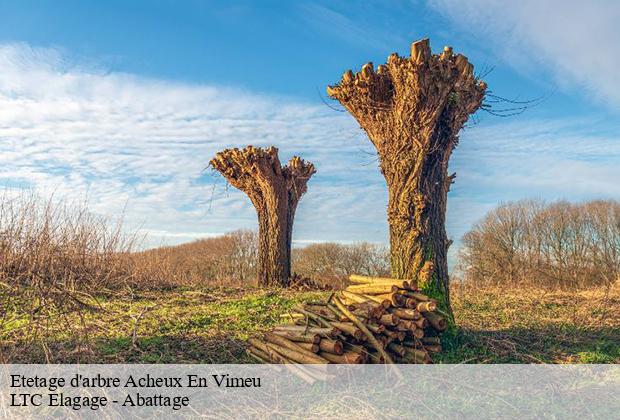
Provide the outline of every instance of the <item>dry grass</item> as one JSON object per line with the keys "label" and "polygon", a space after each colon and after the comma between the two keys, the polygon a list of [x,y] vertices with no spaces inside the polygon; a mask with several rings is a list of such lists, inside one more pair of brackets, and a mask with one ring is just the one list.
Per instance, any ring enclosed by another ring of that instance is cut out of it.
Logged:
{"label": "dry grass", "polygon": [[17,326],[0,329],[0,362],[108,363],[225,363],[246,362],[244,342],[247,338],[280,322],[280,316],[299,301],[318,298],[320,294],[316,292],[296,293],[284,290],[204,289],[195,288],[161,291],[141,291],[134,294],[120,294],[114,297],[101,298],[99,309],[72,315],[72,322],[83,323],[87,326],[80,337],[70,333],[60,326],[48,337],[44,348],[40,342],[28,340]]}
{"label": "dry grass", "polygon": [[136,241],[135,236],[123,234],[122,223],[113,223],[88,212],[84,203],[75,203],[52,199],[45,201],[30,193],[12,193],[8,189],[0,198],[0,331],[18,329],[22,340],[38,343],[45,355],[45,360],[52,360],[52,354],[48,349],[48,341],[60,327],[77,339],[86,335],[87,326],[85,314],[100,309],[102,297],[130,288],[145,285],[152,287],[164,287],[168,285],[165,273],[158,273],[159,265],[154,262],[134,258],[132,252]]}
{"label": "dry grass", "polygon": [[[230,288],[231,281],[225,275],[237,272],[240,262],[250,273],[252,261],[232,235],[219,240],[196,243],[184,247],[132,254],[133,237],[123,235],[120,224],[113,225],[84,211],[83,207],[41,202],[33,196],[21,196],[0,199],[0,362],[151,362],[155,363],[246,362],[243,352],[243,340],[268,328],[279,321],[279,316],[297,301],[317,297],[317,293],[253,289],[243,282],[244,288]],[[453,305],[459,330],[447,335],[444,352],[435,360],[440,362],[509,363],[549,362],[553,363],[618,362],[620,358],[620,285],[614,288],[583,291],[552,291],[523,286],[516,288],[453,288]],[[208,276],[209,270],[216,270],[218,289]],[[327,263],[315,266],[322,269]]]}
{"label": "dry grass", "polygon": [[[45,351],[40,342],[26,341],[18,325],[6,326],[0,332],[2,362],[44,362],[48,359],[53,362],[129,363],[250,363],[244,354],[244,342],[249,336],[259,334],[280,322],[280,316],[298,301],[315,300],[329,292],[313,292],[299,293],[278,289],[212,289],[190,288],[172,290],[146,291],[99,298],[101,308],[72,315],[72,323],[85,322],[84,336],[78,338],[59,326],[48,339]],[[445,349],[435,360],[440,363],[609,363],[620,361],[620,290],[572,292],[551,292],[540,290],[509,290],[494,288],[478,290],[454,290],[454,308],[460,330],[452,335],[448,334]]]}
{"label": "dry grass", "polygon": [[456,320],[461,330],[453,339],[453,346],[441,356],[443,362],[500,363],[563,363],[620,362],[620,284],[616,283],[614,288],[601,288],[582,291],[552,291],[530,287],[516,288],[496,287],[478,288],[453,288],[453,304]]}

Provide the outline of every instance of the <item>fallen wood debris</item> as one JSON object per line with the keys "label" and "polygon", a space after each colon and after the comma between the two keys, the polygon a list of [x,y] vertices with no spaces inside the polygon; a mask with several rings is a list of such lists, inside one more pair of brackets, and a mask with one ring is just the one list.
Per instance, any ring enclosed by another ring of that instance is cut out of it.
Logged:
{"label": "fallen wood debris", "polygon": [[[415,281],[410,280],[381,278],[353,275],[349,278],[353,284],[343,291],[334,294],[325,302],[311,302],[293,307],[292,313],[281,317],[290,324],[276,326],[271,332],[266,332],[262,338],[253,338],[249,340],[248,354],[259,362],[268,363],[324,364],[401,363],[433,363],[430,354],[442,351],[440,335],[447,327],[446,319],[437,311],[437,302],[419,291]],[[312,377],[317,373],[306,369],[305,374]]]}

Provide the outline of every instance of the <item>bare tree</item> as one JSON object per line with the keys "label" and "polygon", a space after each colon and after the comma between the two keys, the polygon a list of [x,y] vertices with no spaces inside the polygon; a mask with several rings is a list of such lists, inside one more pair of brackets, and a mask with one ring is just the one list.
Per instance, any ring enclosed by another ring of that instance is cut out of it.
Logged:
{"label": "bare tree", "polygon": [[308,277],[321,283],[337,287],[346,286],[349,275],[354,274],[361,274],[371,276],[385,276],[389,274],[389,259],[386,247],[364,242],[353,244],[323,243],[309,245],[303,248],[297,248],[293,250],[293,268],[296,273]]}
{"label": "bare tree", "polygon": [[298,202],[307,189],[307,182],[316,171],[312,164],[294,156],[285,166],[281,166],[278,156],[278,149],[274,147],[265,149],[248,146],[243,149],[227,149],[219,153],[210,161],[210,165],[222,174],[230,184],[247,194],[257,211],[259,227],[258,268],[258,283],[262,286],[286,286],[290,279],[291,250],[293,222]]}
{"label": "bare tree", "polygon": [[470,115],[480,108],[485,94],[486,84],[473,75],[473,66],[464,55],[453,55],[452,48],[446,47],[441,54],[432,55],[428,38],[412,43],[410,58],[400,57],[395,53],[389,56],[385,65],[379,65],[375,71],[372,63],[365,64],[357,74],[346,71],[338,84],[327,88],[328,95],[337,100],[351,113],[366,132],[378,152],[381,170],[388,186],[388,219],[390,235],[392,276],[404,278],[416,278],[422,286],[434,289],[445,298],[445,303],[449,306],[447,255],[448,241],[445,229],[445,220],[447,193],[455,175],[449,176],[447,172],[449,158],[458,141],[458,134]]}
{"label": "bare tree", "polygon": [[503,204],[492,210],[463,237],[463,246],[459,253],[460,270],[467,281],[479,285],[532,285],[551,288],[569,289],[611,285],[620,278],[620,203],[613,201],[599,201],[577,204],[561,201],[549,204],[538,201],[522,201]]}

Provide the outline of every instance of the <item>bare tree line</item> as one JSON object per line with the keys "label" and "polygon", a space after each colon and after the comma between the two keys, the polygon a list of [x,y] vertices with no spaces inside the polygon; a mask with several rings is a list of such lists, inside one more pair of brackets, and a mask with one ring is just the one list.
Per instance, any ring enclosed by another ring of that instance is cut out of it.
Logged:
{"label": "bare tree line", "polygon": [[594,286],[607,286],[617,281],[620,275],[620,202],[611,200],[605,201],[600,200],[583,203],[571,203],[564,201],[548,203],[534,199],[503,204],[491,211],[464,236],[460,252],[458,269],[466,282],[483,285],[504,285],[508,286],[529,285],[553,288],[584,288]]}
{"label": "bare tree line", "polygon": [[169,283],[175,285],[200,285],[204,286],[231,285],[244,285],[256,283],[257,269],[258,237],[256,232],[248,230],[239,230],[216,237],[198,240],[185,244],[157,248],[137,253],[132,256],[136,265],[148,267],[153,278],[164,279]]}
{"label": "bare tree line", "polygon": [[360,274],[370,276],[390,276],[390,260],[389,247],[366,242],[350,244],[340,244],[331,242],[314,244],[301,248],[294,248],[293,253],[293,269],[296,273],[328,285],[336,287],[346,286],[349,275],[354,274]]}
{"label": "bare tree line", "polygon": [[[135,259],[141,261],[143,265],[161,271],[153,277],[172,279],[174,284],[213,285],[247,285],[256,283],[258,264],[258,233],[250,230],[238,230],[218,237],[203,239],[177,246],[157,248],[136,254]],[[314,244],[301,248],[292,248],[292,270],[297,274],[330,286],[339,287],[344,286],[349,275],[354,273],[370,275],[389,275],[389,250],[384,246],[363,242],[352,244],[325,243]]]}

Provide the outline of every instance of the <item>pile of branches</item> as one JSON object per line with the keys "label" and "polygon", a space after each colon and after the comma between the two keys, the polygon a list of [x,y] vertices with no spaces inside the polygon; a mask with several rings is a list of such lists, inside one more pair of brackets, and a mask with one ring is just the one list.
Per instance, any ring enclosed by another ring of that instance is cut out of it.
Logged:
{"label": "pile of branches", "polygon": [[289,318],[289,323],[277,326],[271,331],[265,333],[262,339],[251,337],[247,351],[250,356],[263,363],[327,364],[396,363],[433,363],[430,354],[441,351],[440,334],[447,328],[447,322],[437,309],[437,302],[419,291],[414,281],[351,275],[350,280],[353,284],[345,290],[332,295],[325,302],[310,302],[294,307],[292,313],[284,315]]}

